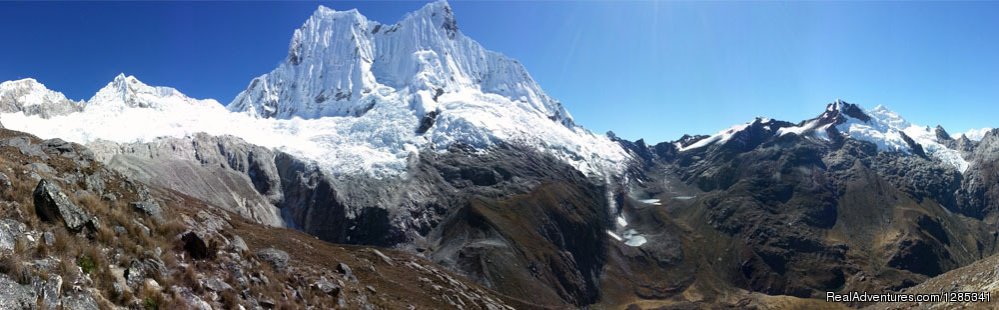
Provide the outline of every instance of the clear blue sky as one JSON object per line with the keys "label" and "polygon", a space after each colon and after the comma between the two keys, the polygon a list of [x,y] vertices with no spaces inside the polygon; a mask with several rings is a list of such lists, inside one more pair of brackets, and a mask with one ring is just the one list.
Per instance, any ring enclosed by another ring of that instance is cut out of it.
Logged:
{"label": "clear blue sky", "polygon": [[[882,103],[914,122],[927,125],[942,124],[952,132],[999,125],[999,3],[807,2],[802,3],[752,2],[451,2],[460,29],[487,47],[520,60],[548,93],[564,102],[579,123],[597,132],[613,130],[625,138],[658,141],[672,140],[684,133],[711,133],[760,115],[796,122],[819,114],[826,103],[839,98],[869,107]],[[214,98],[226,104],[254,77],[269,71],[285,58],[292,31],[301,25],[318,4],[309,2],[253,3],[230,2],[214,3],[4,3],[0,3],[0,80],[33,77],[74,99],[86,99],[120,72],[134,75],[149,84],[175,87],[193,97]],[[406,12],[419,8],[423,2],[337,2],[323,4],[336,9],[357,8],[370,19],[393,24]]]}

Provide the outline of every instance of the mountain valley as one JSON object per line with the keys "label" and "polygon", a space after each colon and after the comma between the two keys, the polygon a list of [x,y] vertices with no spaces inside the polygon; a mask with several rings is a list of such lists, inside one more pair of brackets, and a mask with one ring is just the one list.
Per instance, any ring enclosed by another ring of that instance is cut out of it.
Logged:
{"label": "mountain valley", "polygon": [[[31,78],[1,83],[0,110],[4,217],[0,233],[0,296],[10,296],[5,307],[38,308],[304,308],[388,309],[419,308],[500,309],[655,309],[744,308],[777,309],[903,308],[913,305],[824,302],[826,292],[917,292],[957,287],[954,279],[973,276],[960,290],[996,291],[989,269],[999,250],[999,129],[983,129],[953,136],[942,127],[916,126],[882,105],[870,109],[838,99],[816,109],[815,118],[792,122],[759,117],[711,135],[686,136],[653,144],[593,133],[576,123],[564,104],[546,94],[518,61],[486,49],[463,33],[447,1],[432,2],[391,25],[373,22],[356,10],[338,11],[320,6],[291,37],[287,57],[273,70],[256,78],[230,103],[190,98],[174,88],[148,85],[133,76],[120,74],[88,100],[74,101]],[[928,306],[959,308],[966,305],[942,303]]]}

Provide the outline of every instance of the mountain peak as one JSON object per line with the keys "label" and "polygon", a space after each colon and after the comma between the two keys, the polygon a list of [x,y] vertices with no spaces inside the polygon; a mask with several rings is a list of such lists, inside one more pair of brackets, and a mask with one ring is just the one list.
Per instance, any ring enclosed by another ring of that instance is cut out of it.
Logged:
{"label": "mountain peak", "polygon": [[43,87],[45,86],[33,78],[22,78],[24,79],[5,81],[0,84],[0,88],[8,89],[13,88],[25,88],[39,86]]}
{"label": "mountain peak", "polygon": [[963,172],[969,165],[957,151],[949,148],[941,143],[951,139],[941,126],[935,130],[929,127],[921,127],[912,124],[893,111],[881,104],[870,110],[865,110],[859,106],[840,100],[827,105],[826,111],[818,117],[801,122],[798,126],[782,128],[777,131],[779,135],[795,134],[830,139],[829,134],[838,133],[844,136],[873,143],[881,150],[886,151],[919,154],[933,156]]}
{"label": "mountain peak", "polygon": [[[520,63],[501,54],[487,50],[473,40],[459,33],[450,5],[445,1],[436,1],[407,14],[397,24],[385,25],[368,20],[355,10],[343,12],[321,7],[293,34],[286,61],[271,72],[256,79],[227,106],[231,111],[242,111],[263,118],[313,118],[363,115],[388,94],[407,99],[409,106],[419,119],[436,111],[442,94],[469,92],[499,95],[515,102],[519,106],[569,127],[574,126],[570,115],[557,101],[546,95]],[[425,119],[413,127],[432,126],[432,119]],[[348,13],[352,18],[340,18]]]}
{"label": "mountain peak", "polygon": [[457,23],[452,10],[448,2],[444,0],[432,2],[425,5],[419,10],[409,13],[403,18],[403,23],[410,22],[417,20],[428,21],[432,26],[443,28],[450,39],[454,39],[458,30]]}
{"label": "mountain peak", "polygon": [[79,110],[79,103],[69,100],[61,93],[49,89],[43,84],[32,78],[18,79],[20,80],[7,81],[0,83],[0,112],[9,113],[22,112],[26,115],[39,115],[44,118],[52,116],[66,114]]}
{"label": "mountain peak", "polygon": [[321,5],[319,5],[317,9],[313,13],[312,17],[309,19],[337,18],[348,17],[361,18],[365,18],[357,9],[353,9],[342,11],[338,11],[334,9]]}
{"label": "mountain peak", "polygon": [[190,98],[173,88],[147,85],[134,76],[119,73],[114,79],[101,89],[87,101],[86,108],[109,108],[113,109],[136,108],[161,108],[178,103],[205,105],[220,105],[214,100],[198,100]]}

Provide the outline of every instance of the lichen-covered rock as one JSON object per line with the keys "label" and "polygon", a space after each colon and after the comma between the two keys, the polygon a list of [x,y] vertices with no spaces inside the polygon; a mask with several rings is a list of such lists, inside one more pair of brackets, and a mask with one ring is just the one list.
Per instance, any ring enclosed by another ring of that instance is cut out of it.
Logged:
{"label": "lichen-covered rock", "polygon": [[[19,284],[15,281],[5,274],[0,274],[0,309],[31,309],[35,307],[37,299],[37,295],[31,286],[23,285]],[[69,309],[76,309],[74,308],[66,308]]]}

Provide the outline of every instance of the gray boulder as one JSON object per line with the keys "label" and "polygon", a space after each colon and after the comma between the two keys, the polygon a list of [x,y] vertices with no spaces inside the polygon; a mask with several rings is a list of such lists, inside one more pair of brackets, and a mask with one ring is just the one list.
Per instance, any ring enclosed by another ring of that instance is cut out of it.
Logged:
{"label": "gray boulder", "polygon": [[208,289],[215,292],[221,292],[234,289],[230,285],[223,281],[217,276],[212,276],[204,280],[203,286]]}
{"label": "gray boulder", "polygon": [[71,294],[66,296],[62,298],[62,303],[63,309],[86,310],[99,310],[100,308],[97,303],[94,297],[84,291],[75,294]]}
{"label": "gray boulder", "polygon": [[341,289],[340,285],[331,281],[325,277],[321,277],[318,281],[313,284],[313,288],[314,288],[326,294],[330,295],[335,296],[339,295]]}
{"label": "gray boulder", "polygon": [[48,181],[43,179],[38,184],[33,194],[36,214],[44,221],[50,222],[62,219],[67,228],[73,231],[80,231],[87,223],[91,217],[82,209],[71,202],[65,193],[56,185]]}
{"label": "gray boulder", "polygon": [[249,251],[249,249],[247,245],[243,239],[239,236],[235,234],[229,244],[229,248],[232,250],[238,252],[236,253],[241,253]]}
{"label": "gray boulder", "polygon": [[[5,274],[0,274],[0,309],[30,309],[35,307],[37,299],[34,289],[31,286],[18,284],[18,283]],[[71,310],[76,308],[67,308]]]}
{"label": "gray boulder", "polygon": [[164,220],[162,213],[162,209],[158,203],[154,201],[140,201],[131,203],[132,207],[141,212],[145,214],[158,223],[162,223]]}
{"label": "gray boulder", "polygon": [[15,247],[17,237],[21,235],[26,229],[25,224],[9,219],[0,220],[0,251],[13,251]]}
{"label": "gray boulder", "polygon": [[260,250],[256,254],[257,258],[268,263],[278,271],[282,271],[286,269],[290,258],[287,252],[273,248],[268,248]]}
{"label": "gray boulder", "polygon": [[41,301],[40,303],[41,309],[53,309],[51,310],[59,309],[62,280],[61,276],[57,275],[51,275],[48,280],[42,280],[36,277],[33,284],[38,295]]}
{"label": "gray boulder", "polygon": [[0,145],[4,145],[13,147],[18,149],[22,155],[30,156],[35,157],[39,157],[43,159],[48,159],[48,155],[44,153],[39,145],[32,143],[27,137],[23,136],[18,136],[0,141]]}

